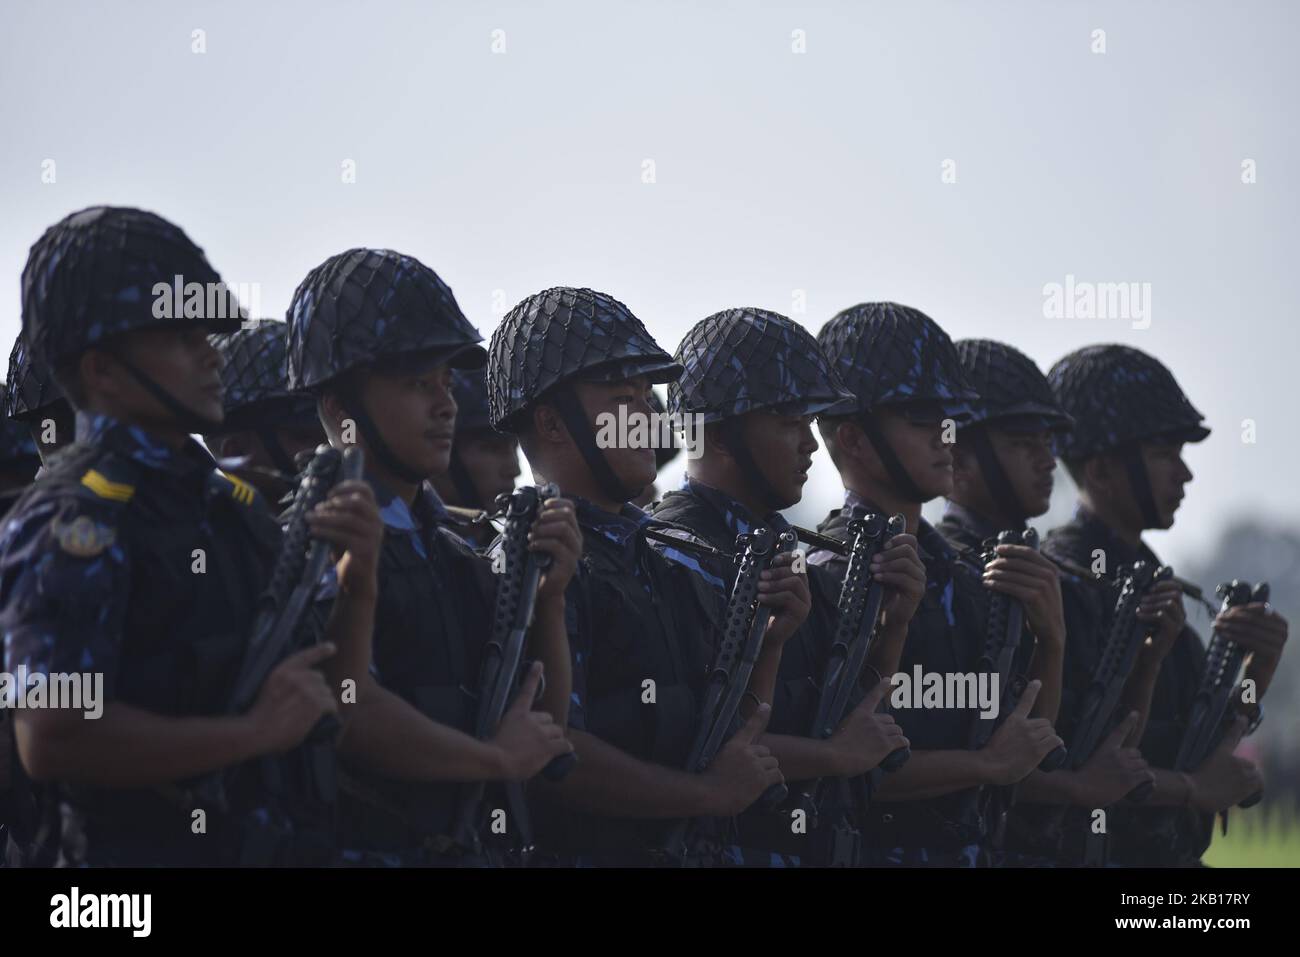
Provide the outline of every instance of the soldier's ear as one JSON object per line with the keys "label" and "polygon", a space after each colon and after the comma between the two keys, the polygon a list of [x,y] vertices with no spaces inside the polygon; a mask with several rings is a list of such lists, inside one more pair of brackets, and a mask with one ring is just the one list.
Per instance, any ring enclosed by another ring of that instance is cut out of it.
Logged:
{"label": "soldier's ear", "polygon": [[546,403],[539,403],[532,410],[531,414],[533,429],[533,434],[537,441],[548,444],[561,444],[568,440],[568,431],[564,426],[559,412],[553,407]]}
{"label": "soldier's ear", "polygon": [[864,459],[868,440],[858,424],[849,420],[843,420],[837,426],[834,433],[834,439],[837,455],[844,461],[860,462]]}
{"label": "soldier's ear", "polygon": [[318,415],[327,434],[331,437],[341,432],[343,420],[349,416],[341,399],[336,392],[330,390],[324,392],[318,400],[317,407]]}
{"label": "soldier's ear", "polygon": [[1098,454],[1084,461],[1082,468],[1084,487],[1100,494],[1105,497],[1110,497],[1116,494],[1116,479],[1126,479],[1122,464],[1114,457],[1108,454]]}

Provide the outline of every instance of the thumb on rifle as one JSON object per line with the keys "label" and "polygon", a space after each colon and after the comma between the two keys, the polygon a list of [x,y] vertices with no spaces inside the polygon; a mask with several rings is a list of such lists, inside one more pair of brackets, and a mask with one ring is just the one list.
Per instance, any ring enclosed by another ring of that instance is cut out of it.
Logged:
{"label": "thumb on rifle", "polygon": [[1234,751],[1244,735],[1248,725],[1247,719],[1241,715],[1237,715],[1229,726],[1220,744],[1220,748],[1230,753]]}
{"label": "thumb on rifle", "polygon": [[866,694],[859,706],[875,711],[885,696],[894,687],[889,677],[882,677]]}
{"label": "thumb on rifle", "polygon": [[1028,683],[1022,695],[1013,712],[1013,716],[1025,717],[1031,710],[1042,688],[1042,682],[1037,678]]}
{"label": "thumb on rifle", "polygon": [[737,735],[743,744],[752,744],[763,734],[769,722],[771,714],[771,705],[763,702],[750,717]]}
{"label": "thumb on rifle", "polygon": [[281,664],[295,669],[300,668],[308,668],[332,656],[336,650],[336,646],[331,642],[325,641],[297,652],[285,658]]}
{"label": "thumb on rifle", "polygon": [[511,706],[511,710],[517,712],[525,712],[530,711],[535,700],[542,680],[543,670],[543,665],[541,661],[534,661],[522,683],[518,694]]}
{"label": "thumb on rifle", "polygon": [[1107,737],[1103,746],[1105,750],[1114,750],[1122,746],[1135,727],[1140,717],[1139,712],[1135,710],[1129,712],[1124,718]]}

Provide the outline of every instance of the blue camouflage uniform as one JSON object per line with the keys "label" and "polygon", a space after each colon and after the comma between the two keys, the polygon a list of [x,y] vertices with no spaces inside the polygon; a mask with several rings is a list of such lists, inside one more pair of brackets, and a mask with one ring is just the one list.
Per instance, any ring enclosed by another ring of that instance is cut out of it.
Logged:
{"label": "blue camouflage uniform", "polygon": [[[0,619],[6,671],[102,674],[104,699],[173,718],[225,715],[260,593],[282,537],[276,522],[252,487],[219,471],[208,452],[191,439],[175,450],[140,429],[101,415],[77,415],[77,443],[60,453],[8,516],[0,540]],[[332,852],[332,749],[303,745],[284,755],[250,762],[226,781],[232,813],[207,806],[207,834],[193,834],[191,811],[202,804],[183,781],[159,789],[107,789],[60,783],[32,787],[39,816],[36,832],[23,834],[29,863],[116,865],[174,865],[327,863]]]}

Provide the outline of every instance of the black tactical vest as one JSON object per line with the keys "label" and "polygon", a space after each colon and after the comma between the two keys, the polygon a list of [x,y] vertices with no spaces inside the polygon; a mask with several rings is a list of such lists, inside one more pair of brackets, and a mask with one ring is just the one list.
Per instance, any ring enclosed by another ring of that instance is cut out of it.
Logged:
{"label": "black tactical vest", "polygon": [[[925,673],[967,673],[975,671],[983,644],[983,598],[978,581],[960,561],[942,559],[942,540],[929,524],[923,521],[917,533],[927,571],[927,590],[909,625],[908,634],[898,668],[910,677],[918,663]],[[976,787],[925,800],[902,802],[873,802],[865,814],[864,838],[869,848],[921,848],[950,851],[977,844],[987,845],[990,832],[984,789]],[[969,709],[890,709],[905,732],[913,751],[962,750],[967,747],[973,711]],[[836,509],[817,527],[819,532],[842,541],[847,540],[848,515]],[[846,566],[846,559],[835,559],[824,564],[842,579]],[[952,624],[944,603],[951,602]]]}
{"label": "black tactical vest", "polygon": [[[1111,862],[1128,866],[1176,866],[1196,863],[1210,844],[1215,816],[1188,808],[1116,806],[1111,809],[1109,852]],[[1204,659],[1204,648],[1195,631],[1185,626],[1162,664],[1153,693],[1147,727],[1140,745],[1142,753],[1153,768],[1171,768],[1174,764],[1189,708],[1197,690]],[[1091,659],[1076,669],[1067,669],[1066,680],[1070,694],[1062,698],[1062,715],[1068,707],[1076,708],[1099,654],[1113,608],[1114,591],[1081,584],[1082,597],[1068,595],[1067,612],[1077,618],[1079,629],[1098,637],[1087,649]],[[1106,551],[1106,574],[1112,576],[1117,565],[1131,558],[1107,539],[1098,519],[1087,521],[1077,518],[1049,534],[1043,548],[1048,555],[1090,570],[1094,548]],[[1159,561],[1144,545],[1139,556],[1145,561]]]}
{"label": "black tactical vest", "polygon": [[[430,719],[470,734],[474,734],[481,653],[489,635],[495,586],[490,564],[451,531],[427,521],[424,528],[412,534],[386,528],[380,559],[374,638],[374,664],[381,683]],[[344,845],[366,851],[398,854],[413,862],[426,853],[441,852],[452,827],[461,790],[457,783],[404,781],[351,771],[341,802]],[[489,801],[500,789],[488,788]]]}

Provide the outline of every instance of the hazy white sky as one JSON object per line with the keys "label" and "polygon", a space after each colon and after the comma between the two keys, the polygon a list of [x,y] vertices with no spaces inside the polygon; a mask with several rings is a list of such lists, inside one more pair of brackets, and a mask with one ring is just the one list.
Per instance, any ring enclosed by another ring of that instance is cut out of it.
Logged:
{"label": "hazy white sky", "polygon": [[[1046,366],[1068,350],[1097,341],[1125,341],[1166,360],[1216,431],[1187,455],[1196,476],[1174,531],[1152,540],[1174,562],[1207,546],[1223,521],[1246,512],[1297,525],[1296,369],[1297,123],[1299,13],[1294,3],[644,3],[4,2],[0,7],[0,297],[5,351],[18,328],[20,272],[30,243],[64,213],[98,202],[144,206],[181,223],[229,281],[260,284],[262,313],[281,317],[296,284],[321,259],[354,245],[386,245],[418,256],[440,272],[486,337],[509,305],[549,284],[591,285],[624,299],[670,351],[694,322],[723,307],[755,304],[792,315],[814,330],[843,306],[890,298],[924,309],[954,335],[1006,338]],[[1072,275],[1079,281],[1151,283],[1149,329],[1125,319],[1045,319],[1043,286]],[[803,518],[819,515],[838,497],[835,471],[819,452]],[[1255,160],[1257,183],[1242,183],[1244,159]],[[1242,420],[1255,421],[1256,442],[1242,442]],[[955,161],[956,183],[942,182],[944,160]],[[342,182],[344,161],[355,161],[355,183]],[[207,52],[192,52],[200,29]]]}

